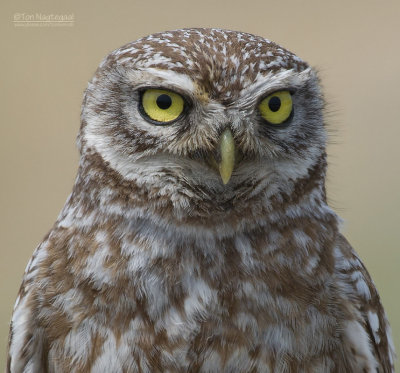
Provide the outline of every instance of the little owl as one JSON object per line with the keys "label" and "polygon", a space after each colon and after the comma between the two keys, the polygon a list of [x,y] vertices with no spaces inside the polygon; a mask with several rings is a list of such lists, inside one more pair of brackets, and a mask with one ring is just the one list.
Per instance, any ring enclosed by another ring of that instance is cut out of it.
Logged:
{"label": "little owl", "polygon": [[36,250],[27,267],[11,321],[7,373],[144,372],[225,372],[246,373],[393,372],[394,353],[388,323],[376,289],[364,265],[339,230],[339,218],[327,204],[325,188],[327,135],[323,114],[324,102],[315,71],[300,58],[267,39],[245,33],[215,29],[186,29],[150,35],[115,50],[103,60],[85,91],[78,142],[81,158],[74,188],[55,224]]}

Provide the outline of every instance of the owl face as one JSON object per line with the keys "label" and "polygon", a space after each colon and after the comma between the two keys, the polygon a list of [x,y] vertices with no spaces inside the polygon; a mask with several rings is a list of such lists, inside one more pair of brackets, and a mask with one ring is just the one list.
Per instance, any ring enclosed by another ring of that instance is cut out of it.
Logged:
{"label": "owl face", "polygon": [[268,40],[248,34],[216,29],[186,29],[152,35],[126,45],[111,53],[101,64],[86,91],[82,112],[82,124],[79,142],[83,156],[90,151],[97,153],[109,168],[140,187],[149,190],[159,185],[158,193],[174,200],[177,193],[184,194],[189,198],[201,196],[219,203],[233,198],[245,200],[258,193],[273,195],[277,190],[289,190],[295,181],[306,177],[314,166],[323,161],[325,154],[325,132],[322,112],[323,104],[316,74],[308,65],[293,54]]}

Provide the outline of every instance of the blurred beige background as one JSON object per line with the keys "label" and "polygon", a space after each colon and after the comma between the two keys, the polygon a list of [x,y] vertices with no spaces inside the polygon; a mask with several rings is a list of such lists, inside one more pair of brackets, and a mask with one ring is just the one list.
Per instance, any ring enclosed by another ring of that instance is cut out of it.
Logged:
{"label": "blurred beige background", "polygon": [[[391,324],[396,345],[400,352],[400,301],[398,295],[400,284],[400,245],[400,152],[399,148],[400,130],[400,1],[368,0],[347,1],[301,0],[218,1],[214,0],[92,1],[2,1],[0,6],[1,27],[0,114],[1,189],[0,198],[0,371],[4,363],[9,319],[25,267],[35,247],[50,228],[71,190],[77,168],[78,157],[75,140],[79,125],[80,104],[85,87],[103,56],[123,44],[153,32],[184,27],[219,27],[245,31],[267,37],[295,52],[320,70],[329,112],[328,121],[332,130],[329,161],[328,195],[332,206],[345,220],[345,233],[367,266],[379,290]],[[73,15],[75,21],[69,26],[16,26],[13,20],[37,14]]]}

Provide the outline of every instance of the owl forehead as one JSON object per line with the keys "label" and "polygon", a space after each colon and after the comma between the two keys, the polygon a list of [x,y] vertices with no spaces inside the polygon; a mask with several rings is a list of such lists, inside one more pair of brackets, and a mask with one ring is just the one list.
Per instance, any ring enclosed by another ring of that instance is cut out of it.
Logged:
{"label": "owl forehead", "polygon": [[153,34],[128,44],[111,53],[105,62],[107,64],[123,66],[129,69],[141,69],[152,68],[172,71],[189,76],[193,82],[212,97],[231,96],[256,80],[258,76],[281,70],[292,70],[300,72],[309,66],[297,56],[269,40],[247,33],[217,29],[183,29],[167,32]]}

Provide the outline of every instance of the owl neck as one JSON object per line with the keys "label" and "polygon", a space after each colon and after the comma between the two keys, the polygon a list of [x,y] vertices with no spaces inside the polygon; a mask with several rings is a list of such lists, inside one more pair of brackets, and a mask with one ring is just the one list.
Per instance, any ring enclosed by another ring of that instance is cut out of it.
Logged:
{"label": "owl neck", "polygon": [[[294,226],[298,219],[309,219],[315,221],[324,221],[336,216],[326,203],[325,184],[326,155],[324,154],[318,162],[308,170],[308,174],[304,178],[289,182],[283,187],[276,187],[273,192],[260,192],[256,194],[252,193],[253,185],[245,186],[238,193],[239,197],[227,198],[221,201],[216,200],[212,194],[202,193],[198,195],[193,191],[187,194],[178,192],[171,196],[161,192],[160,188],[150,189],[133,181],[124,179],[116,172],[96,153],[89,153],[82,158],[79,171],[72,195],[67,205],[72,206],[83,216],[91,216],[98,224],[101,219],[108,220],[123,221],[132,224],[136,221],[146,221],[154,226],[166,227],[170,229],[185,230],[224,231],[233,233],[255,229],[260,226],[277,225],[287,225]],[[241,199],[246,192],[250,197]]]}

